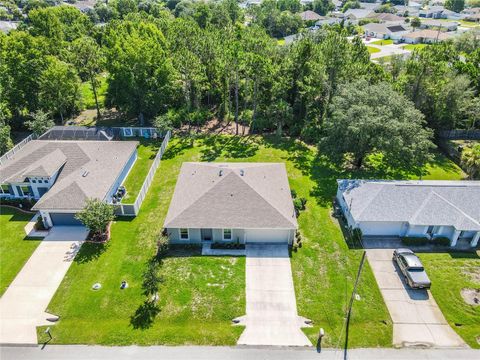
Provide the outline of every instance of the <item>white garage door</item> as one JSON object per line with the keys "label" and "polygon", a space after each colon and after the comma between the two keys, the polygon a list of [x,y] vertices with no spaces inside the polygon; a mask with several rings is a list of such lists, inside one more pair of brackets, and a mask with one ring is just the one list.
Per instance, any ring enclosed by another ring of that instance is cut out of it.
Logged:
{"label": "white garage door", "polygon": [[289,241],[289,237],[290,231],[288,230],[261,229],[260,229],[251,229],[245,230],[246,238],[246,242],[253,243],[286,243]]}
{"label": "white garage door", "polygon": [[361,222],[359,225],[362,231],[363,235],[370,236],[402,236],[403,222]]}

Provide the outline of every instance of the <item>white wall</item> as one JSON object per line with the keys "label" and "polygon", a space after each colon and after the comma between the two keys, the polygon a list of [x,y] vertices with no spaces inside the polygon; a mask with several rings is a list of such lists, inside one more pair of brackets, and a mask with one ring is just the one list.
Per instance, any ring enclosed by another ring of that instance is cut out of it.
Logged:
{"label": "white wall", "polygon": [[275,243],[286,242],[291,243],[293,236],[294,230],[282,229],[245,229],[246,237],[246,242],[270,243]]}
{"label": "white wall", "polygon": [[358,227],[362,230],[362,234],[366,236],[401,236],[404,224],[403,222],[360,222]]}

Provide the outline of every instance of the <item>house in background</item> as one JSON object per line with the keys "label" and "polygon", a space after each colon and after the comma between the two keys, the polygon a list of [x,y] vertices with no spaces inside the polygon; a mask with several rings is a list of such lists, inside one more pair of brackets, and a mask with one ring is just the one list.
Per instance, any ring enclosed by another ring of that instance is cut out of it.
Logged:
{"label": "house in background", "polygon": [[344,14],[344,18],[349,20],[357,24],[359,20],[367,18],[372,18],[375,14],[375,12],[371,10],[365,9],[348,9]]}
{"label": "house in background", "polygon": [[456,245],[459,240],[468,241],[472,247],[477,246],[480,238],[480,181],[391,181],[359,180],[338,180],[337,200],[350,227],[359,228],[364,236],[397,237],[426,237],[430,239],[438,237],[445,237],[449,239],[452,247]]}
{"label": "house in background", "polygon": [[420,28],[423,29],[440,29],[444,31],[454,31],[458,29],[459,23],[452,21],[453,22],[448,22],[436,20],[422,20],[421,23]]}
{"label": "house in background", "polygon": [[451,38],[450,34],[444,32],[440,32],[436,30],[431,30],[425,29],[427,30],[422,30],[409,33],[404,35],[403,38],[404,42],[408,44],[412,44],[425,43],[429,44],[447,40]]}
{"label": "house in background", "polygon": [[408,33],[408,30],[404,26],[400,25],[395,25],[391,24],[391,25],[379,23],[370,23],[362,26],[365,32],[365,36],[372,37],[380,39],[384,39],[401,40],[404,35]]}
{"label": "house in background", "polygon": [[443,6],[429,6],[427,7],[419,10],[418,16],[421,18],[430,18],[437,19],[442,18],[442,14],[445,9]]}
{"label": "house in background", "polygon": [[304,22],[314,22],[325,18],[321,16],[313,11],[309,10],[299,13],[299,15]]}
{"label": "house in background", "polygon": [[225,163],[185,162],[182,166],[164,225],[171,243],[233,242],[238,243],[284,243],[292,244],[298,226],[285,166],[283,163]]}
{"label": "house in background", "polygon": [[1,188],[0,197],[21,199],[26,198],[38,200],[32,209],[40,212],[45,226],[50,227],[57,225],[81,225],[79,221],[75,218],[75,214],[83,209],[87,199],[94,198],[110,203],[114,200],[114,196],[136,160],[138,141],[56,140],[32,140],[17,151],[0,165],[0,180]]}

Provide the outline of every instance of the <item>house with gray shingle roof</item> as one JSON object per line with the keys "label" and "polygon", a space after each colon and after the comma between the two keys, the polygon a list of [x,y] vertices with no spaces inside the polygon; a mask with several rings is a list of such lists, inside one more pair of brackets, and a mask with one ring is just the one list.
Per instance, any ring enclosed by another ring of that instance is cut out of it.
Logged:
{"label": "house with gray shingle roof", "polygon": [[251,242],[274,243],[292,243],[298,225],[291,195],[286,169],[284,163],[225,163],[185,162],[182,166],[164,225],[171,243],[231,242],[242,243]]}
{"label": "house with gray shingle roof", "polygon": [[342,209],[348,224],[353,228],[359,228],[364,236],[371,236],[426,237],[432,239],[438,237],[450,238],[451,246],[455,246],[459,239],[469,241],[472,247],[477,245],[480,238],[480,181],[409,181],[337,180],[338,186],[336,199]]}
{"label": "house with gray shingle roof", "polygon": [[39,212],[48,228],[55,225],[80,225],[79,221],[74,218],[75,214],[84,208],[87,199],[95,198],[109,203],[114,202],[114,196],[137,158],[137,141],[97,141],[77,140],[73,141],[57,140],[32,140],[17,151],[0,165],[0,197],[15,198],[26,198],[38,200],[32,209]]}

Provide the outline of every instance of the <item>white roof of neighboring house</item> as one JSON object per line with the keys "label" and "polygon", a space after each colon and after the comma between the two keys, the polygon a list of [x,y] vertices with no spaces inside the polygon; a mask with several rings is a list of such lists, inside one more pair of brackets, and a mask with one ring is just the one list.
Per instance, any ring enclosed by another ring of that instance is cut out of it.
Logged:
{"label": "white roof of neighboring house", "polygon": [[291,229],[298,228],[286,170],[284,163],[225,163],[185,162],[182,166],[164,225],[165,228],[196,228],[281,229]]}
{"label": "white roof of neighboring house", "polygon": [[387,22],[404,22],[405,18],[403,17],[398,16],[394,14],[388,13],[376,13],[371,17]]}
{"label": "white roof of neighboring house", "polygon": [[391,181],[359,180],[338,180],[338,186],[355,221],[390,222],[408,222],[412,225],[434,225],[453,226],[458,230],[480,230],[480,181]]}
{"label": "white roof of neighboring house", "polygon": [[440,41],[446,40],[450,38],[450,34],[448,34],[444,32],[439,32],[436,30],[431,30],[425,29],[427,30],[422,30],[409,33],[404,36],[405,38],[418,39],[416,38],[431,39],[437,39]]}
{"label": "white roof of neighboring house", "polygon": [[356,19],[361,19],[371,17],[375,14],[375,12],[371,10],[365,9],[349,9],[344,13],[345,17],[352,17]]}
{"label": "white roof of neighboring house", "polygon": [[55,182],[48,192],[43,195],[33,208],[35,210],[79,210],[83,208],[87,198],[97,198],[103,200],[106,196],[139,143],[135,141],[62,141],[32,140],[25,145],[3,164],[0,167],[0,183],[19,182],[24,182],[27,176],[50,177],[60,169],[59,173]]}
{"label": "white roof of neighboring house", "polygon": [[421,20],[421,24],[425,26],[434,27],[444,27],[444,28],[453,26],[457,26],[460,24],[454,21],[441,21],[433,19],[424,19],[426,20]]}
{"label": "white roof of neighboring house", "polygon": [[383,4],[374,2],[372,3],[364,2],[360,2],[360,7],[363,9],[372,10],[372,11],[377,9]]}
{"label": "white roof of neighboring house", "polygon": [[378,33],[388,34],[390,33],[403,32],[408,31],[402,25],[394,24],[369,23],[362,26],[366,31]]}

